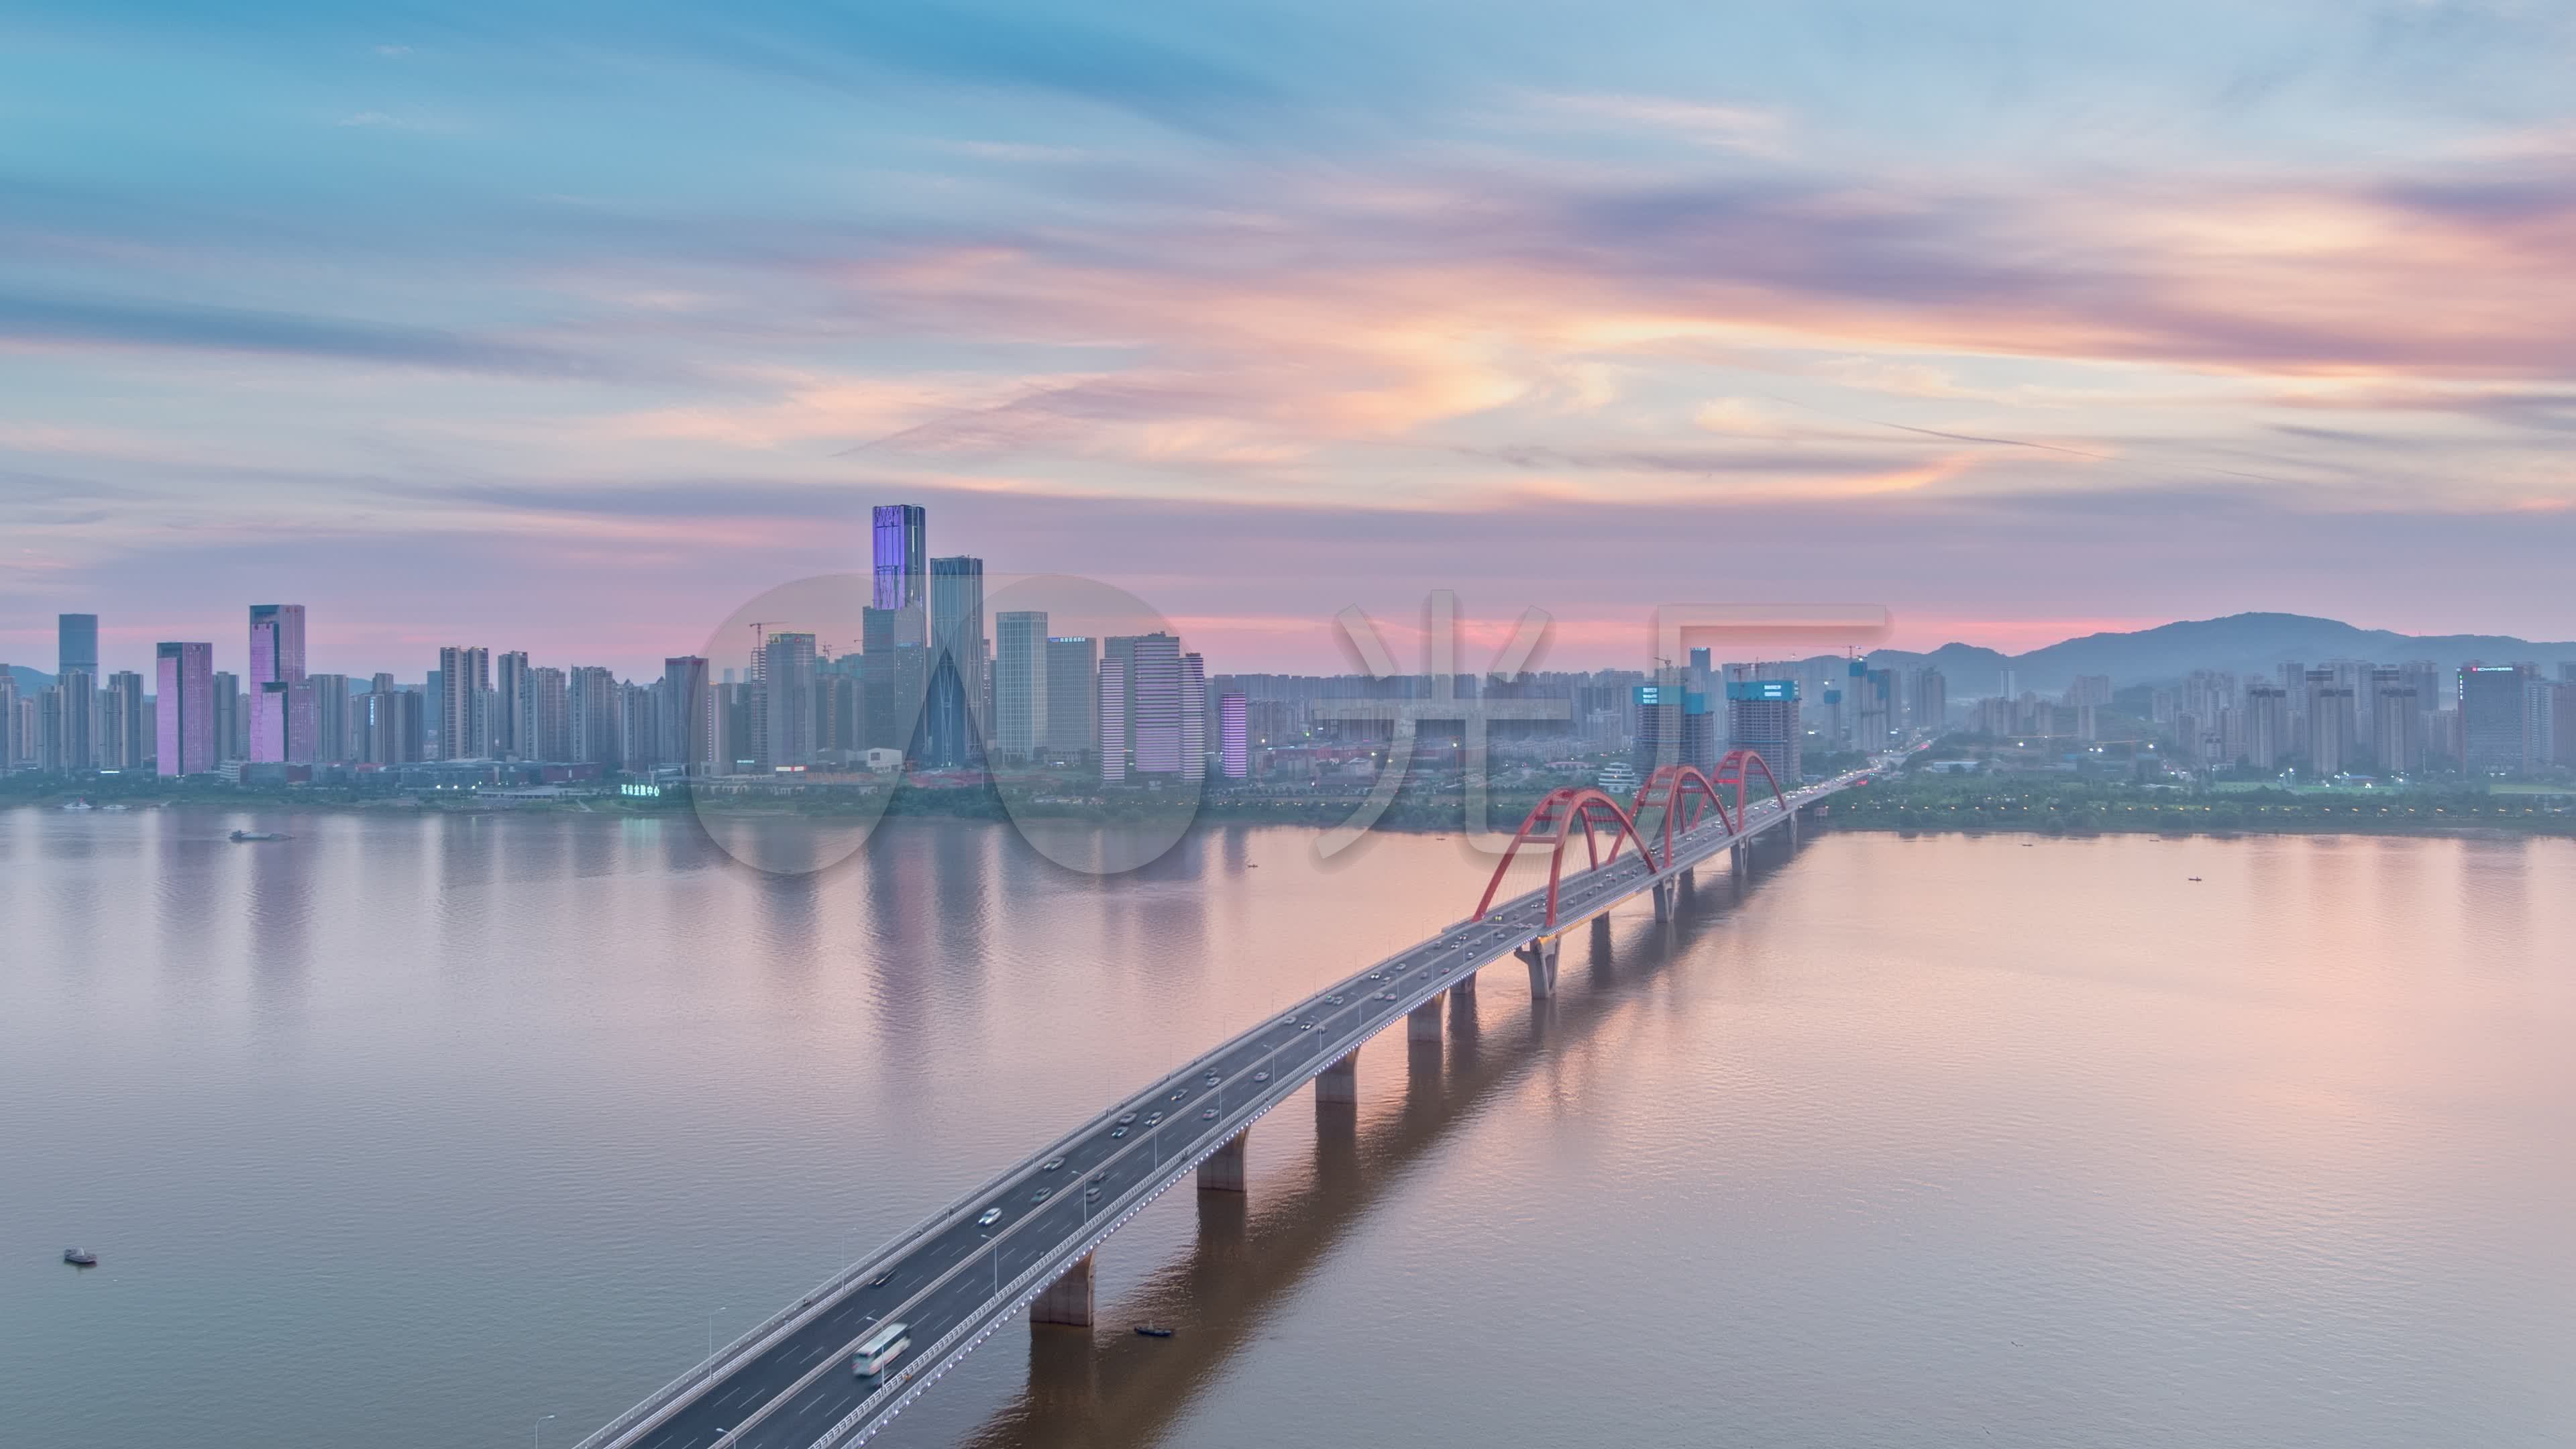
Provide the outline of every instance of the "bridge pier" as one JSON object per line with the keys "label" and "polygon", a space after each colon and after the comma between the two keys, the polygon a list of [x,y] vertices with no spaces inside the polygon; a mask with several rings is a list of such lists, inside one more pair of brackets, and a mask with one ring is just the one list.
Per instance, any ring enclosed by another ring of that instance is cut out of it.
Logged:
{"label": "bridge pier", "polygon": [[1198,1189],[1204,1192],[1246,1192],[1245,1151],[1248,1135],[1248,1126],[1218,1148],[1216,1152],[1201,1162],[1196,1171]]}
{"label": "bridge pier", "polygon": [[1044,1290],[1031,1304],[1030,1321],[1033,1325],[1046,1324],[1091,1328],[1094,1324],[1093,1255],[1087,1253]]}
{"label": "bridge pier", "polygon": [[1679,882],[1677,878],[1669,878],[1655,884],[1651,889],[1656,918],[1660,922],[1670,922],[1674,919]]}
{"label": "bridge pier", "polygon": [[1440,1042],[1443,1038],[1442,1015],[1446,1000],[1446,992],[1435,994],[1408,1013],[1408,1040],[1416,1042]]}
{"label": "bridge pier", "polygon": [[1356,1104],[1358,1097],[1356,1082],[1356,1052],[1345,1056],[1326,1068],[1315,1078],[1316,1100],[1319,1106],[1327,1104]]}
{"label": "bridge pier", "polygon": [[1476,972],[1470,971],[1449,988],[1450,995],[1461,998],[1471,998],[1475,995]]}
{"label": "bridge pier", "polygon": [[1540,999],[1550,998],[1554,993],[1559,959],[1559,942],[1553,935],[1534,939],[1529,945],[1516,949],[1514,954],[1525,963],[1529,971],[1532,997]]}

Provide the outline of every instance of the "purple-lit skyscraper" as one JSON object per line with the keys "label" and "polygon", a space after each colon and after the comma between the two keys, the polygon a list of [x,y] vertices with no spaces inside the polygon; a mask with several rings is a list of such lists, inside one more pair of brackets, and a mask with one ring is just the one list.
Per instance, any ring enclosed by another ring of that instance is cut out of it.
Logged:
{"label": "purple-lit skyscraper", "polygon": [[254,762],[285,763],[290,757],[291,688],[305,677],[305,610],[303,605],[267,604],[250,607],[250,673],[246,689],[249,718],[248,758]]}
{"label": "purple-lit skyscraper", "polygon": [[216,763],[212,647],[210,643],[163,642],[156,646],[156,704],[155,719],[157,774],[167,777],[193,775],[211,770]]}
{"label": "purple-lit skyscraper", "polygon": [[872,511],[872,608],[907,612],[898,619],[896,644],[927,644],[927,595],[926,512],[918,505],[878,505]]}
{"label": "purple-lit skyscraper", "polygon": [[1224,692],[1219,697],[1219,752],[1221,772],[1226,779],[1241,780],[1248,777],[1248,707],[1246,695],[1238,692]]}

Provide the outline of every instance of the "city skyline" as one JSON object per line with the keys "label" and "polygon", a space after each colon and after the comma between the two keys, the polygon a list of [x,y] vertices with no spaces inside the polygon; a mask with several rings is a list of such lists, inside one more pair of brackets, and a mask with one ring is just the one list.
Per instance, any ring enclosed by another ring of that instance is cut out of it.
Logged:
{"label": "city skyline", "polygon": [[636,17],[626,65],[593,56],[574,17],[539,7],[440,18],[273,10],[255,28],[129,27],[63,7],[20,29],[12,88],[47,121],[8,149],[0,192],[27,237],[0,278],[0,373],[20,408],[0,434],[0,616],[0,655],[33,657],[43,615],[111,597],[110,648],[210,637],[247,580],[289,579],[322,620],[315,662],[378,658],[526,624],[522,646],[643,668],[776,579],[851,567],[875,497],[927,505],[999,573],[1076,560],[1246,667],[1318,670],[1336,658],[1324,621],[1346,605],[1403,621],[1426,588],[1455,588],[1478,615],[1549,608],[1566,662],[1625,663],[1651,580],[1699,581],[1686,598],[1880,598],[1916,650],[1956,639],[1999,647],[2234,609],[2295,609],[2418,633],[2513,627],[2576,637],[2576,598],[2530,588],[2576,545],[2576,488],[2557,459],[2576,389],[2564,255],[2576,194],[2563,11],[2436,4],[2100,13],[2007,8],[1868,20],[1705,7],[1630,34],[1503,6],[1462,27],[1302,6],[1294,26],[1231,12],[921,14],[895,28],[768,11],[719,36],[681,16]]}

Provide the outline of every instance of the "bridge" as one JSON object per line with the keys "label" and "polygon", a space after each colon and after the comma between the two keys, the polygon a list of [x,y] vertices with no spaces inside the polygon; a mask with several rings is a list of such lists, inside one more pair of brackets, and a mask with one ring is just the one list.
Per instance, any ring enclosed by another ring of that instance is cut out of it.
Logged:
{"label": "bridge", "polygon": [[[1025,1309],[1033,1324],[1093,1325],[1092,1254],[1115,1231],[1194,1171],[1202,1191],[1244,1191],[1244,1136],[1251,1125],[1311,1082],[1319,1104],[1355,1102],[1358,1047],[1400,1018],[1416,1040],[1439,1040],[1447,995],[1474,993],[1479,971],[1510,956],[1525,967],[1534,998],[1555,993],[1560,937],[1642,894],[1669,920],[1685,876],[1725,855],[1739,872],[1754,841],[1775,830],[1795,839],[1800,811],[1861,783],[1893,759],[1793,790],[1781,789],[1758,754],[1738,749],[1712,770],[1662,766],[1624,803],[1593,787],[1563,787],[1544,797],[1517,830],[1473,915],[1219,1044],[1014,1165],[758,1324],[586,1439],[575,1449],[841,1449],[870,1439],[984,1340]],[[853,1374],[852,1355],[880,1323],[903,1322],[912,1343],[875,1381]],[[1547,884],[1498,903],[1495,898],[1522,851],[1548,854]]]}

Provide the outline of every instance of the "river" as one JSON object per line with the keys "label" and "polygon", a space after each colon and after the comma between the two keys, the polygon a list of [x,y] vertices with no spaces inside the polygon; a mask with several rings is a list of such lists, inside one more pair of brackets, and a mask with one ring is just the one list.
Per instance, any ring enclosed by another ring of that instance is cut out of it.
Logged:
{"label": "river", "polygon": [[[2365,837],[2036,840],[1826,832],[1765,857],[1742,887],[1707,872],[1670,929],[1640,903],[1567,942],[1561,995],[1535,1006],[1517,969],[1494,970],[1436,1048],[1387,1034],[1363,1050],[1357,1114],[1320,1116],[1301,1098],[1253,1130],[1248,1195],[1171,1192],[1102,1250],[1099,1331],[1005,1329],[876,1442],[896,1446],[1816,1444],[2568,1445],[2576,1434],[2576,841]],[[1292,998],[1467,913],[1487,868],[1460,840],[1385,835],[1326,864],[1302,829],[1204,829],[1145,872],[1099,880],[1056,867],[1003,826],[901,819],[841,866],[795,878],[742,868],[687,819],[18,810],[0,826],[0,1440],[45,1448],[568,1445],[706,1351],[1101,1104]],[[292,838],[229,844],[236,825]]]}

